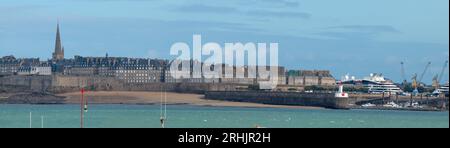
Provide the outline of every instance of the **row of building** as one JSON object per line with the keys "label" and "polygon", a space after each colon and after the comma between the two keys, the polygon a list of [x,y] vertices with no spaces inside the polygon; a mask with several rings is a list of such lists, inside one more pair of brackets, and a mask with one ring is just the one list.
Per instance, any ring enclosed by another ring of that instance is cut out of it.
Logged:
{"label": "row of building", "polygon": [[52,73],[51,64],[48,62],[42,62],[37,58],[16,59],[14,56],[5,56],[0,59],[0,75],[51,75]]}
{"label": "row of building", "polygon": [[[246,84],[256,84],[259,79],[249,77],[249,67],[228,67],[224,64],[222,68],[224,76],[226,68],[233,68],[233,78],[226,77],[218,78],[208,78],[204,75],[200,78],[192,78],[196,73],[192,70],[188,73],[189,77],[180,78],[176,79],[170,74],[169,61],[165,60],[157,59],[129,58],[123,57],[86,57],[76,56],[72,59],[65,59],[56,62],[52,60],[43,62],[38,59],[17,59],[11,55],[0,58],[0,75],[4,76],[13,75],[56,75],[79,76],[91,76],[114,77],[128,83],[155,83],[159,82],[172,83],[223,83]],[[278,85],[308,86],[334,86],[336,81],[329,71],[293,70],[288,71],[283,67],[278,67]],[[237,77],[237,73],[243,73],[245,78]],[[267,67],[257,67],[260,68],[269,68]]]}
{"label": "row of building", "polygon": [[[233,69],[233,77],[209,77],[200,72],[201,78],[194,78],[193,75],[199,75],[199,72],[192,71],[192,65],[197,64],[203,65],[205,63],[190,61],[191,67],[191,71],[179,74],[187,77],[175,79],[170,73],[169,66],[171,61],[158,59],[131,58],[123,57],[109,57],[107,53],[104,57],[88,57],[76,56],[72,59],[66,59],[64,55],[64,48],[62,45],[59,25],[58,23],[54,51],[52,54],[52,59],[47,61],[41,61],[37,58],[25,59],[17,59],[13,56],[5,56],[0,59],[0,76],[17,75],[56,75],[79,76],[91,76],[114,77],[127,83],[217,83],[248,84],[255,84],[260,80],[258,72],[255,77],[249,77],[249,67],[241,67],[222,65],[223,76],[225,73],[225,69]],[[288,71],[283,67],[278,67],[278,85],[309,86],[330,86],[335,85],[335,80],[329,71],[320,71],[294,70]],[[257,69],[270,68],[268,67],[257,67]],[[238,74],[244,74],[244,77],[239,77]]]}

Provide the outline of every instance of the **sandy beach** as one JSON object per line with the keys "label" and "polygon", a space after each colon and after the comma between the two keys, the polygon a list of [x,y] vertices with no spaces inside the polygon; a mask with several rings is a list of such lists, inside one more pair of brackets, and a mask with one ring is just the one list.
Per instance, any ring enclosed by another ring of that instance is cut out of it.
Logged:
{"label": "sandy beach", "polygon": [[[98,91],[94,92],[86,92],[85,96],[89,101],[89,103],[98,104],[161,104],[161,98],[164,98],[164,93],[158,92],[139,92],[117,91]],[[319,107],[295,106],[273,105],[259,104],[255,103],[235,102],[222,101],[210,100],[203,99],[204,95],[194,94],[187,94],[167,92],[167,104],[171,105],[180,104],[200,106],[206,106],[229,107],[244,107],[267,108],[287,108],[310,109],[323,109]],[[78,104],[80,100],[81,94],[78,92],[72,93],[57,94],[57,96],[61,96],[66,97],[65,99],[66,103],[73,104]]]}

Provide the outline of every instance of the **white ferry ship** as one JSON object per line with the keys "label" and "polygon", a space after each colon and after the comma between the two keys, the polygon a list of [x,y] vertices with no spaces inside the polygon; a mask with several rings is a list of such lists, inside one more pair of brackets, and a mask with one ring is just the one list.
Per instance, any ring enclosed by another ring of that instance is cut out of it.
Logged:
{"label": "white ferry ship", "polygon": [[435,96],[439,96],[440,94],[444,94],[448,96],[449,92],[449,83],[445,84],[447,85],[442,86],[434,91],[433,94]]}
{"label": "white ferry ship", "polygon": [[439,88],[441,89],[439,89],[441,93],[443,93],[447,95],[449,94],[449,83],[447,83],[447,84],[441,87]]}
{"label": "white ferry ship", "polygon": [[362,86],[368,89],[368,93],[376,94],[385,93],[398,94],[402,94],[403,92],[399,87],[392,82],[392,80],[387,79],[381,74],[373,73],[368,77],[366,77],[362,79],[356,79],[355,77],[351,77],[348,75],[342,78],[342,84],[352,85],[359,86],[357,85]]}

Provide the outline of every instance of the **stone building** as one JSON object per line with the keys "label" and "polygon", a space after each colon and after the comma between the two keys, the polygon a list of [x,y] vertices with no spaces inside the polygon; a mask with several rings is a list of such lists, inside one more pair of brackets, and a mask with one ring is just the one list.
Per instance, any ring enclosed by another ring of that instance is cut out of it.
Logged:
{"label": "stone building", "polygon": [[18,60],[13,56],[5,56],[0,59],[0,75],[4,75],[2,76],[9,75],[13,75],[17,72],[21,65],[21,62]]}
{"label": "stone building", "polygon": [[50,65],[43,65],[39,66],[26,66],[20,67],[17,73],[17,75],[44,75],[48,76],[52,75],[52,71]]}
{"label": "stone building", "polygon": [[51,68],[50,63],[40,61],[39,58],[25,58],[17,59],[13,56],[5,56],[0,59],[0,75],[4,76],[17,75],[51,75]]}
{"label": "stone building", "polygon": [[116,67],[115,68],[115,77],[120,80],[122,80],[127,83],[157,83],[161,82],[162,72],[162,67],[158,67],[149,65],[124,65]]}
{"label": "stone building", "polygon": [[322,70],[291,70],[287,72],[287,78],[286,80],[288,85],[299,86],[332,86],[336,84],[336,82],[335,78],[331,75],[330,71]]}
{"label": "stone building", "polygon": [[66,65],[64,71],[64,75],[73,76],[91,76],[114,77],[128,83],[151,83],[162,82],[163,76],[163,69],[166,62],[167,61],[155,59],[132,58],[118,57],[110,57],[109,58],[107,54],[105,57],[87,57],[75,56],[74,59],[70,65]]}
{"label": "stone building", "polygon": [[[268,67],[256,67],[252,69],[247,66],[232,66],[224,64],[218,64],[214,65],[191,60],[189,61],[176,61],[179,63],[178,67],[178,71],[172,73],[171,75],[170,67],[173,62],[169,62],[167,66],[166,66],[164,82],[169,83],[203,83],[216,84],[220,83],[225,84],[233,84],[254,85],[258,84],[258,80],[261,81],[268,81],[265,79],[261,79],[257,71],[259,68],[263,69],[264,68],[268,71]],[[286,85],[285,67],[278,67],[278,85]],[[206,73],[204,68],[210,68],[211,71],[219,67],[222,73],[219,77],[215,74],[210,74]],[[189,65],[189,70],[185,71],[182,70],[182,65],[187,63],[191,65]],[[195,71],[194,64],[198,64],[202,67],[200,71]],[[252,72],[255,75],[251,75]],[[177,76],[177,79],[173,78]]]}

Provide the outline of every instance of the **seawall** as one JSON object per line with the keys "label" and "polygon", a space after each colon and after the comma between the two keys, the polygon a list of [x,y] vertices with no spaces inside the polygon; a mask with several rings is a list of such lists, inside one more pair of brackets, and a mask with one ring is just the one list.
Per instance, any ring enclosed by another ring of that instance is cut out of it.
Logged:
{"label": "seawall", "polygon": [[349,109],[348,100],[347,98],[335,98],[334,94],[328,93],[308,93],[286,92],[276,92],[252,91],[248,92],[236,91],[209,91],[205,93],[205,99],[226,101],[245,102],[260,103],[264,104],[279,105],[307,106],[312,106],[329,108],[336,109]]}
{"label": "seawall", "polygon": [[248,87],[248,85],[235,84],[191,83],[126,83],[123,81],[112,77],[90,76],[72,76],[55,75],[51,76],[14,76],[0,77],[0,91],[11,92],[11,93],[18,92],[46,92],[56,94],[60,93],[75,92],[79,91],[83,87],[92,91],[162,91],[164,90],[172,92],[204,94],[207,91],[234,91],[243,87]]}
{"label": "seawall", "polygon": [[0,89],[9,92],[43,92],[52,88],[52,76],[8,76],[6,77],[0,77]]}

